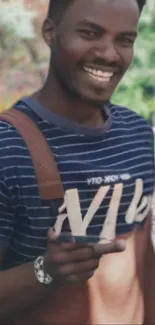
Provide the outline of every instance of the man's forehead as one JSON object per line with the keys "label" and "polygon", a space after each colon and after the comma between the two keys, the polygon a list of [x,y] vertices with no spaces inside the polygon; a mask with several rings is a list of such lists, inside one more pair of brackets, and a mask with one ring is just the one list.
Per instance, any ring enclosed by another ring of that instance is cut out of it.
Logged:
{"label": "man's forehead", "polygon": [[112,23],[118,27],[117,29],[121,28],[125,25],[127,29],[132,26],[137,26],[139,17],[139,13],[138,6],[136,0],[76,0],[72,2],[75,3],[70,8],[66,18],[70,18],[67,16],[69,15],[73,24],[78,24],[89,21],[96,24],[97,22],[101,26],[108,25],[106,24]]}
{"label": "man's forehead", "polygon": [[71,3],[70,7],[78,9],[88,10],[92,10],[95,7],[100,7],[98,6],[105,8],[103,7],[107,8],[109,6],[110,8],[114,8],[117,7],[122,8],[120,7],[127,9],[131,8],[138,9],[138,4],[136,0],[73,0]]}

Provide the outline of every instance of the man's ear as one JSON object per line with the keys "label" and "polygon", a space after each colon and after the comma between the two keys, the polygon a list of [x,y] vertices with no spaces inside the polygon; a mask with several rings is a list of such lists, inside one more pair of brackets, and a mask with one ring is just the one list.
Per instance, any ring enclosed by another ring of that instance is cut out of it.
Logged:
{"label": "man's ear", "polygon": [[46,18],[43,24],[42,29],[42,35],[44,39],[45,42],[49,48],[51,48],[53,43],[53,41],[55,37],[55,35],[56,27],[54,23],[50,18]]}

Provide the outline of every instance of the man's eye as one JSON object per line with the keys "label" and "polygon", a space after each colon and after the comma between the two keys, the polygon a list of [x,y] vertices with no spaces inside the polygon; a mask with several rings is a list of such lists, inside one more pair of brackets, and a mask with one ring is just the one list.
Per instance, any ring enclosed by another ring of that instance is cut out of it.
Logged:
{"label": "man's eye", "polygon": [[96,31],[84,30],[80,30],[79,33],[83,36],[88,38],[92,38],[97,36],[97,32]]}
{"label": "man's eye", "polygon": [[130,46],[134,44],[134,40],[132,39],[126,38],[124,38],[120,40],[122,44],[124,44],[126,46]]}

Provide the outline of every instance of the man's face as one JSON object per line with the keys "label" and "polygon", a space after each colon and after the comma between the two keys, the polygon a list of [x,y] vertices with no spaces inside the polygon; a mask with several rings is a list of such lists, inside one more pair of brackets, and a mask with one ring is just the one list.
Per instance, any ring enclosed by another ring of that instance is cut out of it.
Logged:
{"label": "man's face", "polygon": [[52,46],[52,55],[51,62],[53,70],[58,80],[65,89],[69,90],[70,94],[73,94],[82,99],[92,102],[100,103],[109,100],[122,77],[131,64],[133,57],[134,44],[136,37],[139,18],[139,11],[136,0],[75,0],[72,5],[68,8],[59,26],[56,27],[55,35]]}

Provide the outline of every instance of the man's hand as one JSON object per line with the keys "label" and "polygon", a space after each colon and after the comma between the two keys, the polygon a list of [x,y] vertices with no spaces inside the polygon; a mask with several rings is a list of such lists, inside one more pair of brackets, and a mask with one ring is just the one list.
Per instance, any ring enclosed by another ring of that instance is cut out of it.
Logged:
{"label": "man's hand", "polygon": [[72,243],[62,243],[53,235],[53,231],[51,229],[48,233],[48,245],[47,252],[45,255],[44,263],[45,271],[52,276],[53,280],[57,282],[62,284],[69,283],[75,283],[79,281],[87,280],[92,277],[95,271],[98,267],[100,259],[104,254],[108,254],[125,251],[125,244],[123,240],[114,241],[110,243],[104,244]]}

